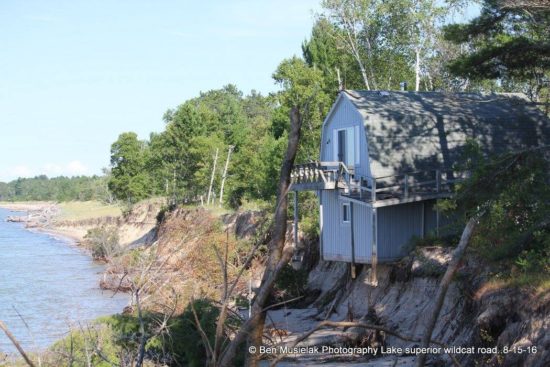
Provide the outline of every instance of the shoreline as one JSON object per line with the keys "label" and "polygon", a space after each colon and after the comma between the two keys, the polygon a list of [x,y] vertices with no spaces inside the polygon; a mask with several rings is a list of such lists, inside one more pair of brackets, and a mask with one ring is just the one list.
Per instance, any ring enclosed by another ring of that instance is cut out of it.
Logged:
{"label": "shoreline", "polygon": [[75,245],[79,247],[84,238],[78,235],[62,229],[50,227],[29,227],[24,229],[34,232],[48,235],[55,238]]}
{"label": "shoreline", "polygon": [[15,212],[26,213],[26,216],[18,216],[20,217],[25,229],[34,232],[43,233],[67,242],[73,243],[78,246],[83,242],[83,236],[78,231],[58,227],[55,223],[55,218],[60,210],[56,202],[38,201],[36,202],[0,202],[0,208]]}
{"label": "shoreline", "polygon": [[6,209],[12,211],[24,212],[35,211],[40,211],[52,206],[56,206],[55,202],[42,201],[32,202],[10,202],[0,201],[0,208]]}

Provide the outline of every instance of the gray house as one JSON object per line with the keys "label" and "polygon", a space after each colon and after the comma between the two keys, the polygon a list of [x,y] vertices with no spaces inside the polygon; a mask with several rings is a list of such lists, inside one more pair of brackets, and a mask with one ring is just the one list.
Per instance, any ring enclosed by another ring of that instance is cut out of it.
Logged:
{"label": "gray house", "polygon": [[406,246],[413,236],[423,237],[432,232],[437,232],[441,224],[439,213],[433,208],[437,199],[450,196],[453,183],[464,177],[465,172],[458,172],[455,168],[469,139],[477,141],[485,154],[489,155],[550,144],[550,120],[522,94],[478,94],[426,92],[341,91],[323,124],[319,162],[296,165],[293,170],[291,190],[295,191],[296,205],[298,191],[316,191],[320,201],[321,256],[325,260],[370,264],[393,261],[406,254]]}

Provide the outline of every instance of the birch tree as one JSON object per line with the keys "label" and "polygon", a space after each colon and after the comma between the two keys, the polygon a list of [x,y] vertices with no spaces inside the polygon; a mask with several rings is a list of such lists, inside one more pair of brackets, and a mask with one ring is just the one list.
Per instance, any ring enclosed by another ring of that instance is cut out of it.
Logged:
{"label": "birch tree", "polygon": [[352,55],[359,68],[366,90],[377,89],[376,75],[373,66],[374,50],[379,37],[379,28],[380,24],[379,13],[379,9],[382,2],[378,0],[324,0],[321,4],[324,11],[318,18],[324,17],[337,26],[343,32],[336,32],[335,35],[338,39],[340,46],[346,52]]}
{"label": "birch tree", "polygon": [[415,86],[415,91],[420,91],[422,78],[425,77],[428,81],[426,89],[433,90],[434,88],[432,76],[428,67],[427,59],[434,57],[438,54],[437,41],[441,32],[441,27],[445,18],[450,8],[440,1],[432,0],[393,0],[385,3],[383,12],[388,14],[391,26],[395,31],[390,41],[393,47],[403,50],[407,55],[414,70]]}

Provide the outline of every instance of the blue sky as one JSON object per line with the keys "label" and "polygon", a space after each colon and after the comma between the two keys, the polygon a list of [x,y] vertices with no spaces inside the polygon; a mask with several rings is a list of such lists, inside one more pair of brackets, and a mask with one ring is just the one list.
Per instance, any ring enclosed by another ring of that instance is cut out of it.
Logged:
{"label": "blue sky", "polygon": [[277,90],[270,76],[282,59],[301,54],[301,42],[309,36],[313,21],[313,11],[318,10],[319,0],[232,1],[152,1],[127,0],[107,1],[33,1],[1,0],[0,5],[0,174],[0,181],[45,173],[50,176],[100,173],[102,167],[108,166],[110,145],[122,131],[135,131],[144,139],[150,132],[163,130],[162,115],[166,110],[205,91],[233,83],[247,94],[252,88],[264,93]]}
{"label": "blue sky", "polygon": [[0,4],[0,45],[2,52],[0,59],[0,181],[43,173],[50,175],[96,174],[109,164],[109,146],[122,131],[135,131],[144,139],[152,131],[159,131],[163,129],[162,115],[166,110],[203,91],[234,83],[247,94],[252,88],[267,93],[276,89],[270,75],[282,59],[300,53],[301,42],[309,35],[313,23],[311,10],[317,7],[317,0],[239,1],[33,1],[3,0]]}

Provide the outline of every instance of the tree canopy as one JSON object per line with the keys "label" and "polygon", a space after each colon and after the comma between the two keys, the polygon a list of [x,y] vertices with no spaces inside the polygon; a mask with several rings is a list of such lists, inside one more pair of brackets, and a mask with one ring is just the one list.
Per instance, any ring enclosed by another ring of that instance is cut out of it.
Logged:
{"label": "tree canopy", "polygon": [[545,1],[521,1],[517,2],[494,0],[484,0],[482,6],[481,15],[466,24],[455,24],[445,27],[445,38],[469,50],[449,63],[449,69],[456,75],[475,80],[482,80],[493,79],[506,86],[511,90],[520,90],[526,92],[534,100],[538,101],[548,97],[548,89],[550,81],[550,7]]}

